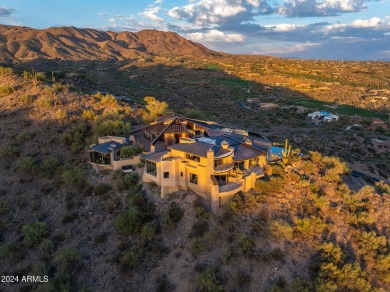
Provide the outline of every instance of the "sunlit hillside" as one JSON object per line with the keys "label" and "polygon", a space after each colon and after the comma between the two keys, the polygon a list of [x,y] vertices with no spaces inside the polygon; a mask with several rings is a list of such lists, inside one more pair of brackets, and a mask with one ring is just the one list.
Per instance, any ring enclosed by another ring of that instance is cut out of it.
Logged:
{"label": "sunlit hillside", "polygon": [[[159,70],[167,71],[178,84],[163,81],[167,76],[156,78],[149,88],[145,82],[160,73],[151,66],[130,67],[128,72],[117,68],[117,74],[144,75],[127,82],[129,95],[135,90],[132,102],[119,101],[113,95],[98,93],[85,94],[83,90],[101,86],[120,88],[118,84],[88,82],[88,75],[75,77],[54,72],[50,74],[34,71],[16,72],[7,67],[0,70],[0,236],[0,272],[4,275],[48,275],[49,283],[24,283],[4,284],[4,290],[53,291],[98,291],[102,290],[183,291],[384,291],[390,290],[390,213],[390,188],[382,181],[352,192],[346,183],[351,175],[345,159],[358,159],[363,154],[374,161],[372,171],[383,176],[376,164],[384,163],[387,168],[386,153],[380,161],[364,153],[365,143],[357,153],[356,147],[337,140],[343,127],[349,123],[347,117],[338,124],[307,128],[306,114],[297,113],[297,105],[270,111],[253,111],[238,105],[233,93],[245,95],[260,94],[267,98],[275,98],[262,87],[276,85],[251,83],[226,72],[218,65],[196,69],[202,63],[172,67],[161,64]],[[290,135],[294,148],[300,147],[304,156],[290,155],[265,169],[265,177],[257,181],[253,191],[236,195],[227,207],[214,215],[192,191],[181,191],[162,199],[157,185],[142,183],[143,163],[138,164],[135,174],[107,171],[96,173],[90,168],[85,150],[101,135],[125,135],[142,123],[145,116],[145,95],[154,95],[159,100],[166,100],[170,108],[193,117],[210,119],[262,133],[279,143]],[[321,146],[322,139],[334,141],[334,145]],[[279,89],[274,88],[270,91],[276,96]],[[105,72],[99,77],[109,79]]]}

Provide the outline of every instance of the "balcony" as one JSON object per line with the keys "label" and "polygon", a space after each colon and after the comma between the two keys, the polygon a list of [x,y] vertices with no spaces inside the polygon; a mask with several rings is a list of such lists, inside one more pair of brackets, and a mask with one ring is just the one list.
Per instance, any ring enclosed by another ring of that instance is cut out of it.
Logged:
{"label": "balcony", "polygon": [[247,172],[249,173],[247,174],[254,172],[256,174],[256,178],[259,178],[264,176],[264,169],[261,167],[257,165],[256,166],[249,168]]}
{"label": "balcony", "polygon": [[227,184],[220,186],[219,187],[219,195],[222,196],[226,196],[233,195],[241,190],[242,186],[240,183],[230,182],[227,183]]}
{"label": "balcony", "polygon": [[227,163],[225,164],[221,164],[215,167],[214,169],[214,173],[221,173],[226,172],[233,169],[234,168],[234,164],[232,163]]}

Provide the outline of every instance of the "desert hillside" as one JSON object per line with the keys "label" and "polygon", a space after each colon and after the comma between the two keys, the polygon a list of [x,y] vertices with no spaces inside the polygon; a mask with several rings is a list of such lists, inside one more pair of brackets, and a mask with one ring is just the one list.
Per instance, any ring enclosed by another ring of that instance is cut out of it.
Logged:
{"label": "desert hillside", "polygon": [[117,33],[110,31],[105,32],[92,29],[84,29],[72,27],[56,27],[40,30],[23,27],[0,25],[0,59],[4,61],[27,60],[39,58],[76,60],[85,59],[111,59],[120,60],[151,56],[155,54],[164,54],[202,56],[217,56],[218,54],[197,43],[192,42],[172,32],[165,32],[154,30],[146,30],[135,33],[129,32],[123,32]]}
{"label": "desert hillside", "polygon": [[[144,166],[139,163],[135,174],[108,171],[97,174],[91,170],[85,150],[100,135],[126,135],[143,120],[144,104],[120,102],[110,94],[84,94],[77,90],[80,80],[71,85],[55,75],[32,72],[16,72],[11,68],[0,68],[0,262],[0,274],[5,275],[48,275],[49,283],[14,283],[1,286],[6,291],[295,291],[388,291],[390,287],[390,188],[382,181],[353,192],[345,182],[349,177],[349,170],[345,161],[333,155],[343,150],[337,139],[338,125],[315,128],[305,133],[299,121],[305,116],[295,113],[296,108],[279,109],[286,121],[274,126],[281,117],[270,113],[256,113],[236,106],[233,110],[214,110],[214,119],[228,121],[228,115],[242,116],[243,125],[276,137],[288,126],[297,129],[296,143],[311,134],[317,142],[324,134],[335,143],[326,151],[334,153],[327,155],[311,150],[312,145],[305,145],[304,156],[291,155],[267,168],[265,178],[258,180],[252,192],[238,194],[220,214],[212,214],[192,192],[178,192],[164,199],[159,197],[159,188],[153,184],[143,184],[140,179]],[[191,105],[186,94],[181,104],[188,107],[184,113],[194,116],[202,116],[202,92],[213,92],[218,86],[211,84],[201,88]],[[206,106],[220,100],[223,109],[235,102],[216,96]],[[199,74],[211,73],[201,70]]]}

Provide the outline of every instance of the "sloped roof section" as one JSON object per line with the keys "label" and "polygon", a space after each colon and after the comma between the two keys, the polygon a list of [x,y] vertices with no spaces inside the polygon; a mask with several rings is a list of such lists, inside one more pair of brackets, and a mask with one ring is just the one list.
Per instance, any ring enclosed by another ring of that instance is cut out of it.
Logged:
{"label": "sloped roof section", "polygon": [[142,158],[149,161],[156,162],[160,162],[162,157],[169,152],[168,150],[164,150],[164,151],[157,152],[153,152],[145,155],[142,155],[141,158]]}
{"label": "sloped roof section", "polygon": [[126,140],[126,143],[122,144],[114,141],[111,141],[99,144],[94,145],[91,147],[90,147],[88,151],[91,152],[98,152],[104,154],[109,154],[112,150],[116,150],[120,149],[124,146],[126,146],[130,145],[130,141]]}
{"label": "sloped roof section", "polygon": [[207,152],[208,152],[210,148],[214,151],[214,156],[219,156],[225,154],[227,154],[231,151],[222,149],[220,146],[212,145],[206,143],[198,142],[194,142],[196,143],[182,144],[177,144],[169,146],[167,148],[172,149],[180,151],[198,156],[203,157],[207,157]]}
{"label": "sloped roof section", "polygon": [[264,154],[264,151],[258,150],[248,145],[242,144],[240,144],[233,148],[235,148],[233,160],[236,161],[240,161],[254,158]]}

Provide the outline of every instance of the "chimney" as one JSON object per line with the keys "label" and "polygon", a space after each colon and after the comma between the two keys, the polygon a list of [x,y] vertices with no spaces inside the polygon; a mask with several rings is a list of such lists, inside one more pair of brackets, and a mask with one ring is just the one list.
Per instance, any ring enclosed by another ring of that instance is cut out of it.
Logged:
{"label": "chimney", "polygon": [[221,145],[222,149],[227,150],[229,146],[229,142],[228,142],[225,140],[221,142]]}
{"label": "chimney", "polygon": [[252,145],[252,140],[248,138],[245,140],[245,144],[248,145]]}

